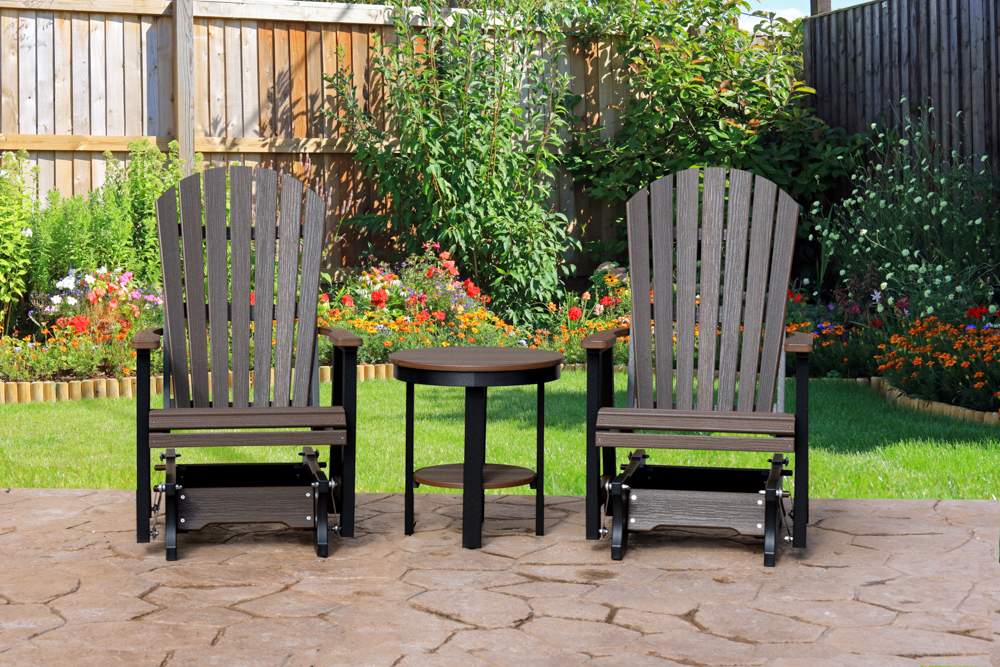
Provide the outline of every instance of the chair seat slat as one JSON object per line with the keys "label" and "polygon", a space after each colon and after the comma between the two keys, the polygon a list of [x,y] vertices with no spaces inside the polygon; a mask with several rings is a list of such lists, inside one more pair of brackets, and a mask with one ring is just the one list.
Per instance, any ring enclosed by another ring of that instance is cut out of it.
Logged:
{"label": "chair seat slat", "polygon": [[269,446],[286,446],[290,447],[309,446],[342,445],[346,443],[346,430],[323,430],[319,431],[279,431],[184,433],[150,433],[149,440],[149,448],[216,447]]}
{"label": "chair seat slat", "polygon": [[150,410],[149,427],[151,431],[166,431],[180,429],[275,428],[296,427],[329,428],[346,426],[345,409],[339,405],[334,407],[270,408],[263,410],[252,408],[212,408],[154,409]]}
{"label": "chair seat slat", "polygon": [[755,452],[794,452],[794,437],[773,437],[769,438],[734,436],[654,434],[642,434],[602,431],[596,433],[596,443],[598,447],[627,448],[668,449]]}
{"label": "chair seat slat", "polygon": [[650,410],[619,408],[604,408],[598,412],[597,429],[697,431],[701,432],[765,434],[790,436],[794,434],[794,415],[781,413],[765,413],[749,412],[745,413],[696,410]]}

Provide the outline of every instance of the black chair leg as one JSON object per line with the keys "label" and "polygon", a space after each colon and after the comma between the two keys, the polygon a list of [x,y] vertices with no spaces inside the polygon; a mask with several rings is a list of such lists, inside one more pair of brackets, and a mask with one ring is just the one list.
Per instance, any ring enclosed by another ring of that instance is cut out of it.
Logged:
{"label": "black chair leg", "polygon": [[327,511],[330,499],[330,482],[327,480],[323,480],[316,483],[314,495],[315,529],[316,551],[317,556],[323,558],[328,558],[328,515]]}
{"label": "black chair leg", "polygon": [[613,519],[611,552],[612,560],[622,560],[627,549],[629,516],[629,487],[621,482],[620,478],[612,482],[611,495],[612,515]]}

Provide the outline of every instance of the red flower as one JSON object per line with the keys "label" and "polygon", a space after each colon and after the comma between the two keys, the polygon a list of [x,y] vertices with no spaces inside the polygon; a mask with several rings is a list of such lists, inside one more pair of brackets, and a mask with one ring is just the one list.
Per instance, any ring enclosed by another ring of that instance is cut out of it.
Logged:
{"label": "red flower", "polygon": [[801,293],[794,293],[790,288],[788,291],[788,298],[794,302],[801,302]]}
{"label": "red flower", "polygon": [[467,295],[470,297],[474,297],[480,295],[480,289],[475,286],[469,286],[467,289]]}
{"label": "red flower", "polygon": [[989,309],[982,304],[977,307],[973,307],[967,310],[966,318],[974,319],[978,320],[988,314]]}
{"label": "red flower", "polygon": [[341,298],[341,302],[348,308],[353,308],[354,304],[353,297],[349,295],[346,295]]}
{"label": "red flower", "polygon": [[582,309],[574,306],[569,309],[568,314],[570,320],[573,321],[580,319],[582,317],[583,313]]}
{"label": "red flower", "polygon": [[600,300],[600,304],[606,307],[614,304],[614,299],[610,296],[605,296]]}
{"label": "red flower", "polygon": [[256,293],[252,292],[250,294],[250,305],[253,306],[255,305],[255,294]]}
{"label": "red flower", "polygon": [[428,270],[427,274],[427,278],[433,278],[437,269],[433,267],[432,267]]}
{"label": "red flower", "polygon": [[408,297],[405,303],[406,307],[412,307],[418,304],[419,299],[417,295],[413,295]]}
{"label": "red flower", "polygon": [[69,320],[69,324],[74,327],[77,333],[82,333],[86,331],[89,327],[90,323],[89,318],[82,316],[75,316]]}
{"label": "red flower", "polygon": [[427,310],[423,310],[417,314],[416,318],[418,322],[423,322],[429,319],[430,315]]}
{"label": "red flower", "polygon": [[444,321],[445,317],[445,313],[441,312],[443,311],[438,310],[433,313],[434,318],[439,321]]}
{"label": "red flower", "polygon": [[380,289],[373,292],[371,296],[371,303],[376,307],[385,309],[388,297],[388,293],[384,289]]}
{"label": "red flower", "polygon": [[329,297],[328,295],[324,293],[325,294],[320,294],[319,298],[320,300],[321,301],[325,303],[329,302]]}

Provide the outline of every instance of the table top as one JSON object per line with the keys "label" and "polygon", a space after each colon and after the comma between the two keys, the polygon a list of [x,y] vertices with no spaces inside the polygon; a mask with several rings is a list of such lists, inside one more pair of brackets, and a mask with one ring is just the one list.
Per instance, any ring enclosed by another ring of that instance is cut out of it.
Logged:
{"label": "table top", "polygon": [[548,368],[559,366],[563,361],[563,356],[555,352],[525,348],[473,347],[449,347],[447,348],[428,348],[405,350],[393,353],[389,357],[389,362],[401,368],[460,373],[483,372],[522,371]]}

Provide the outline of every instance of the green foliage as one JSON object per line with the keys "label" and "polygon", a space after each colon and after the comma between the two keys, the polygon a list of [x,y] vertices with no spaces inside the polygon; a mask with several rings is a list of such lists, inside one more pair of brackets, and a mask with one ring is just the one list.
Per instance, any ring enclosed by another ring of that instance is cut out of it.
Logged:
{"label": "green foliage", "polygon": [[[350,75],[345,72],[325,76],[340,105],[339,119],[345,124],[365,176],[374,179],[379,197],[389,202],[388,213],[357,216],[347,222],[373,233],[395,232],[399,249],[403,254],[417,252],[422,242],[439,242],[462,265],[471,269],[472,279],[494,298],[494,306],[502,316],[522,321],[561,291],[562,256],[575,242],[568,234],[566,217],[549,209],[547,202],[567,120],[564,100],[569,78],[536,55],[542,52],[558,55],[562,32],[553,17],[541,13],[541,0],[487,0],[468,13],[450,11],[446,0],[423,0],[413,3],[390,2],[396,39],[372,47],[371,79],[384,81],[386,120],[385,130],[366,103],[362,106]],[[419,27],[411,23],[415,15],[422,16]]]}
{"label": "green foliage", "polygon": [[849,165],[859,141],[829,127],[806,107],[807,94],[815,92],[802,81],[801,23],[763,14],[754,36],[738,28],[738,18],[751,7],[744,0],[681,0],[669,3],[643,1],[627,6],[606,3],[587,6],[581,19],[605,35],[613,30],[622,36],[616,43],[625,63],[621,72],[628,86],[627,101],[621,112],[622,129],[611,140],[601,141],[598,130],[580,136],[575,145],[570,168],[594,196],[623,202],[643,185],[669,173],[699,165],[746,169],[771,180],[797,199],[816,199]]}
{"label": "green foliage", "polygon": [[6,331],[19,302],[27,290],[30,259],[28,250],[33,233],[32,217],[37,204],[31,195],[34,189],[37,169],[33,169],[30,165],[27,152],[22,149],[15,154],[7,152],[0,155],[0,336]]}
{"label": "green foliage", "polygon": [[934,314],[959,322],[969,308],[994,301],[1000,269],[1000,180],[984,158],[962,158],[954,150],[950,156],[939,153],[925,118],[915,123],[904,113],[900,131],[881,131],[871,140],[869,163],[850,177],[854,185],[852,195],[833,207],[825,218],[819,217],[812,232],[821,239],[828,261],[838,267],[843,292],[864,310],[919,316]]}
{"label": "green foliage", "polygon": [[155,218],[155,200],[182,177],[182,166],[176,141],[171,143],[169,157],[160,152],[156,146],[144,139],[129,144],[129,159],[124,165],[106,152],[107,168],[105,183],[86,198],[80,196],[61,198],[56,190],[48,194],[48,207],[36,213],[31,252],[31,286],[33,291],[43,292],[50,290],[53,282],[67,275],[71,268],[128,267],[143,282],[159,284],[161,280],[158,242]]}

